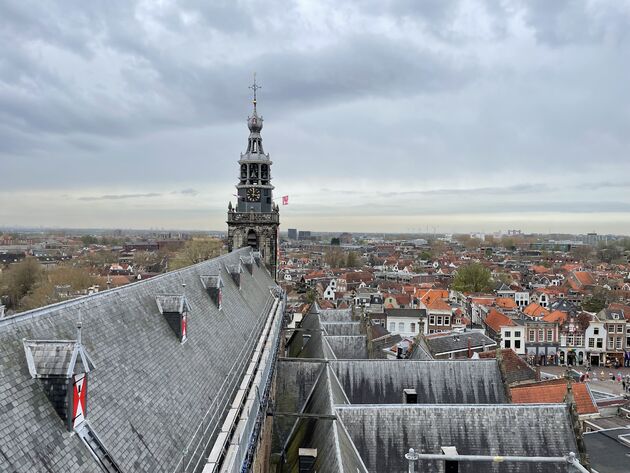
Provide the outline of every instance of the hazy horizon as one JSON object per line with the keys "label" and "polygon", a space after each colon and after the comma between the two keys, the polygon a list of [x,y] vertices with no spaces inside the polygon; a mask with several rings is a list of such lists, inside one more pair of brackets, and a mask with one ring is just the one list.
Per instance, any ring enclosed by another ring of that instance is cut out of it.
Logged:
{"label": "hazy horizon", "polygon": [[245,150],[248,132],[245,120],[251,111],[250,84],[255,71],[260,84],[259,111],[265,119],[262,133],[265,150],[272,156],[275,197],[290,195],[290,205],[280,207],[281,228],[327,231],[406,233],[436,229],[437,233],[486,232],[520,228],[525,233],[630,234],[630,111],[627,85],[630,81],[630,1],[559,2],[507,0],[497,4],[475,0],[445,1],[292,2],[261,0],[215,3],[194,0],[154,2],[120,0],[106,3],[82,2],[69,8],[62,4],[9,1],[0,5],[2,49],[0,68],[0,227],[17,226],[95,228],[176,228],[181,230],[224,231],[228,201],[234,200],[239,154]]}

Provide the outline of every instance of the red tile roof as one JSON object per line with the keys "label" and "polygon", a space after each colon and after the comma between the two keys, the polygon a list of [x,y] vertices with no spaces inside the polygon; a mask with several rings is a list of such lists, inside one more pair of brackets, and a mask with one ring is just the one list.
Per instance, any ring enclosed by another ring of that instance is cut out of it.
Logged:
{"label": "red tile roof", "polygon": [[550,313],[549,310],[545,309],[544,307],[537,303],[531,302],[523,311],[524,314],[534,318],[544,317]]}
{"label": "red tile roof", "polygon": [[500,308],[509,309],[515,309],[516,307],[516,302],[511,298],[497,298],[495,302]]}
{"label": "red tile roof", "polygon": [[557,310],[545,315],[542,319],[543,321],[552,323],[556,322],[560,324],[562,324],[566,321],[567,317],[567,313]]}
{"label": "red tile roof", "polygon": [[[512,402],[524,404],[533,403],[564,403],[567,393],[567,385],[564,379],[553,380],[511,388]],[[597,414],[599,411],[592,398],[586,384],[580,382],[578,383],[572,383],[573,394],[579,415],[592,414]]]}
{"label": "red tile roof", "polygon": [[485,320],[485,324],[489,327],[495,332],[500,334],[500,326],[512,326],[516,325],[514,321],[510,318],[504,314],[500,312],[495,309],[491,309],[487,316]]}

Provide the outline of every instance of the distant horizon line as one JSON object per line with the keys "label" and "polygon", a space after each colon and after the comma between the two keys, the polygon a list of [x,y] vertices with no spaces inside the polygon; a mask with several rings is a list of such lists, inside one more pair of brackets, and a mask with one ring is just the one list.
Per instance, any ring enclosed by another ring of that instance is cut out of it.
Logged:
{"label": "distant horizon line", "polygon": [[[416,232],[392,231],[388,232],[378,231],[361,231],[361,232],[342,230],[331,231],[301,230],[296,228],[297,232],[304,231],[310,232],[313,236],[320,235],[339,234],[346,233],[362,235],[398,235],[433,236],[456,235],[469,235],[480,234],[490,236],[500,232],[502,236],[545,236],[554,235],[585,236],[591,234],[609,237],[630,237],[630,235],[622,234],[589,232],[581,233],[551,232],[523,232],[511,235],[500,231],[494,231],[488,232],[475,230],[471,231],[449,232]],[[94,227],[62,227],[40,226],[0,226],[0,232],[22,232],[67,231],[71,231],[84,233],[95,232],[140,232],[147,233],[154,232],[204,233],[217,234],[227,234],[227,230],[211,230],[189,229],[165,228],[154,229],[150,228]],[[280,233],[288,233],[288,227]]]}

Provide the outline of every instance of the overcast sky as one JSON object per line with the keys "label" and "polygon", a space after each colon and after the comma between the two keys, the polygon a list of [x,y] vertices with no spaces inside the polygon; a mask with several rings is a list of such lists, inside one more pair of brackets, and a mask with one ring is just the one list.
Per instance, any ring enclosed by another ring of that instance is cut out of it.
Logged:
{"label": "overcast sky", "polygon": [[275,196],[290,195],[290,205],[281,207],[282,227],[329,231],[493,231],[517,227],[525,231],[630,233],[630,2],[625,0],[591,1],[454,1],[440,0],[186,1],[84,0],[51,2],[7,0],[0,3],[0,226],[15,225],[128,228],[226,229],[226,212],[238,175],[237,161],[247,142],[246,118],[251,109],[249,86],[255,71],[260,84],[259,111],[264,117],[263,144],[272,157]]}

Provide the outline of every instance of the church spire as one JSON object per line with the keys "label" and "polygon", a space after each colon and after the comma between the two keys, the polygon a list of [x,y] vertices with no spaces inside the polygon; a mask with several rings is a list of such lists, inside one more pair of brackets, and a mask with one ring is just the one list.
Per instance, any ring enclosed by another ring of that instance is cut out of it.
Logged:
{"label": "church spire", "polygon": [[246,154],[264,154],[262,146],[262,139],[260,133],[263,126],[263,118],[257,115],[257,90],[261,88],[256,82],[256,74],[254,74],[254,79],[253,84],[249,87],[253,92],[253,112],[252,116],[248,117],[248,127],[250,132]]}
{"label": "church spire", "polygon": [[257,105],[257,90],[262,87],[256,84],[256,73],[254,73],[254,75],[253,84],[248,88],[252,89],[253,93],[253,112],[255,116],[257,113],[256,107]]}

